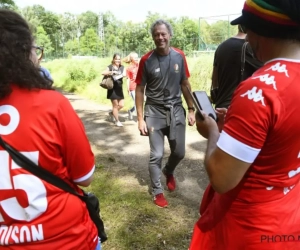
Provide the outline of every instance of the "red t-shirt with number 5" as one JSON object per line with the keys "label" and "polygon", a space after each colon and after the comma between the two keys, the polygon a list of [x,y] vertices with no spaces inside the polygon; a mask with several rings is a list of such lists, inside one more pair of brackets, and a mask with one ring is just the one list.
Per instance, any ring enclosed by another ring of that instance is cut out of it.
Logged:
{"label": "red t-shirt with number 5", "polygon": [[[45,249],[81,249],[85,250],[95,249],[98,241],[97,230],[90,218],[85,205],[80,199],[43,181],[14,163],[6,151],[1,148],[0,153],[0,248],[19,250],[28,249],[36,250]],[[34,90],[21,89],[13,85],[11,94],[0,101],[0,134],[3,139],[32,160],[70,184],[79,192],[81,192],[75,183],[88,179],[94,173],[94,156],[84,130],[84,126],[67,99],[58,92],[49,90]]]}

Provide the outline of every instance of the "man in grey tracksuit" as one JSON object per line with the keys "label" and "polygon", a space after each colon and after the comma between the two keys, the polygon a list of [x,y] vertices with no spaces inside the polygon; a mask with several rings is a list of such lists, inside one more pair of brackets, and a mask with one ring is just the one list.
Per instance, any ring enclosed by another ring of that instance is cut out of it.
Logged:
{"label": "man in grey tracksuit", "polygon": [[[138,119],[138,126],[142,135],[149,135],[150,151],[149,171],[154,199],[154,203],[160,207],[166,207],[168,204],[163,194],[163,189],[160,182],[161,170],[161,166],[164,150],[164,136],[167,136],[170,146],[171,154],[166,165],[163,170],[164,175],[166,176],[167,184],[169,191],[174,191],[176,186],[174,175],[174,171],[179,162],[184,158],[185,152],[185,133],[186,115],[182,103],[181,94],[183,94],[188,106],[188,123],[192,126],[195,122],[195,117],[193,103],[187,88],[192,89],[188,80],[189,73],[184,53],[180,50],[176,48],[170,47],[170,40],[172,36],[172,28],[170,24],[163,20],[158,20],[151,26],[151,32],[156,48],[144,55],[141,59],[136,79],[137,86],[136,91],[136,103]],[[147,98],[143,113],[144,95],[144,91]]]}

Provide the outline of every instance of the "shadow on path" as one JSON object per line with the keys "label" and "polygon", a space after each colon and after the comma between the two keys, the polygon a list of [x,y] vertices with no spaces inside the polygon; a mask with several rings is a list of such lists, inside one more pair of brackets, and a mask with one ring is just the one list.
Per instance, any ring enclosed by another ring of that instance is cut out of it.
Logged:
{"label": "shadow on path", "polygon": [[[148,137],[140,136],[138,131],[136,122],[127,120],[127,112],[120,112],[120,121],[123,122],[124,127],[118,127],[109,121],[108,113],[111,107],[99,105],[74,94],[62,93],[69,99],[77,113],[82,120],[85,126],[87,135],[90,141],[97,148],[96,157],[109,157],[120,163],[127,171],[135,176],[141,186],[149,186],[150,181],[148,172],[149,146]],[[206,146],[206,140],[199,135],[195,128],[187,128],[186,149],[186,155],[177,168],[175,174],[177,182],[177,188],[175,192],[171,193],[166,192],[167,196],[170,201],[182,204],[186,204],[189,208],[198,210],[199,204],[204,190],[208,183],[207,176],[203,166],[203,159]],[[164,165],[170,152],[167,140],[165,140],[165,151],[163,165]],[[162,176],[162,183],[165,187],[165,178]]]}

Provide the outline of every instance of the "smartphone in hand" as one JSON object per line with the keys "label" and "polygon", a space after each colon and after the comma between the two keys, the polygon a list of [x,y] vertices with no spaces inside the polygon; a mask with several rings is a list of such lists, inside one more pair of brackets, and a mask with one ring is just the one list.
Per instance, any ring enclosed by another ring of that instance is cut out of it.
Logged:
{"label": "smartphone in hand", "polygon": [[205,113],[211,117],[216,121],[217,121],[217,116],[213,107],[205,91],[195,91],[192,93],[190,89],[187,87],[189,93],[193,101],[194,106],[198,112],[199,115],[202,120],[204,120],[204,118],[201,112],[201,111]]}
{"label": "smartphone in hand", "polygon": [[213,107],[205,91],[194,91],[193,94],[201,110],[209,116],[213,118],[216,122],[217,120],[217,116]]}

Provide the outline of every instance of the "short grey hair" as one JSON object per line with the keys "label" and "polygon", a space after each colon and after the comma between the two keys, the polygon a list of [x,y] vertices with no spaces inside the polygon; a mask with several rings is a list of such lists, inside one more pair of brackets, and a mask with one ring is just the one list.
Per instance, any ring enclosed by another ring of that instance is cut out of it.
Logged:
{"label": "short grey hair", "polygon": [[170,23],[162,19],[159,19],[155,21],[151,26],[150,31],[153,38],[154,32],[154,30],[156,26],[161,25],[165,25],[171,37],[173,37],[173,29]]}

